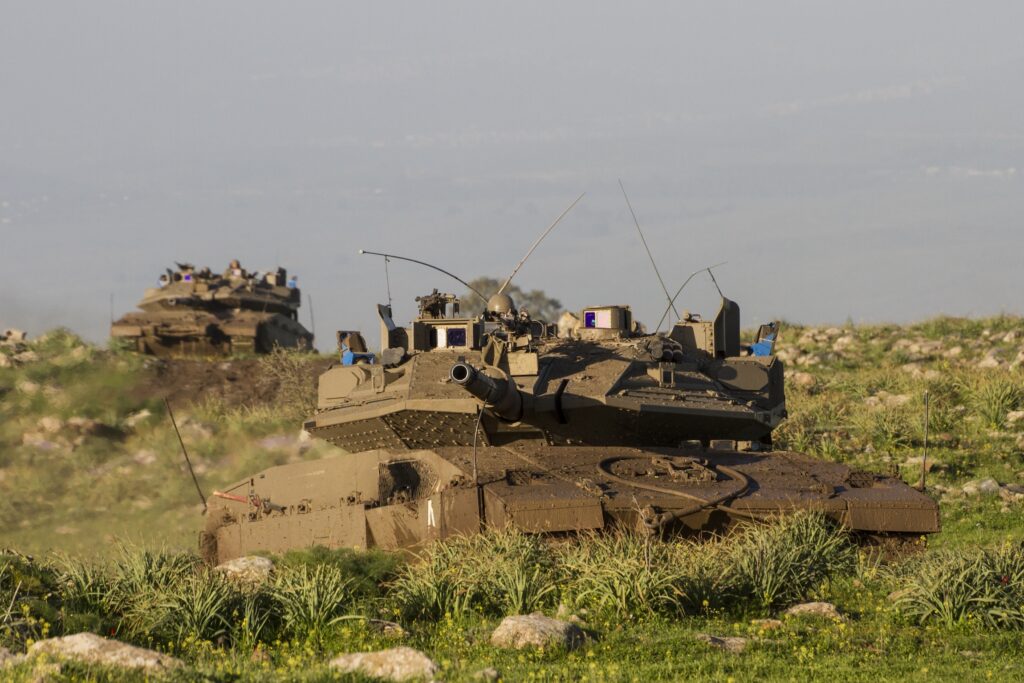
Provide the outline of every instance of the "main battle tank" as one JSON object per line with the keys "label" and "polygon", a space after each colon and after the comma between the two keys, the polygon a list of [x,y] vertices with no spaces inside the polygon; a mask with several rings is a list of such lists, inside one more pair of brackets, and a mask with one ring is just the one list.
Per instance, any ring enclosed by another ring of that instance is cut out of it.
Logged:
{"label": "main battle tank", "polygon": [[159,287],[148,289],[138,306],[142,311],[129,313],[111,324],[111,337],[133,341],[139,352],[163,356],[214,355],[242,352],[268,353],[275,347],[312,349],[313,335],[298,322],[298,310],[301,303],[301,292],[283,268],[263,274],[247,272],[234,260],[223,275],[214,274],[207,268],[196,270],[191,264],[176,264],[177,270],[168,269],[160,278]]}
{"label": "main battle tank", "polygon": [[932,499],[897,479],[772,448],[772,432],[786,416],[782,363],[773,353],[779,326],[763,325],[750,345],[740,343],[739,306],[725,297],[712,321],[687,314],[665,334],[645,334],[627,305],[591,306],[553,326],[533,319],[504,294],[493,296],[479,319],[460,316],[458,298],[435,291],[419,299],[419,314],[408,328],[393,323],[390,306],[380,306],[382,349],[370,354],[360,333],[338,333],[342,360],[319,377],[318,411],[303,425],[308,432],[345,450],[334,457],[269,468],[210,497],[203,554],[218,562],[258,550],[277,552],[303,546],[404,548],[455,535],[511,526],[530,533],[562,533],[626,527],[661,536],[715,532],[743,520],[764,520],[796,510],[815,509],[859,534],[917,535],[939,531],[938,507]]}

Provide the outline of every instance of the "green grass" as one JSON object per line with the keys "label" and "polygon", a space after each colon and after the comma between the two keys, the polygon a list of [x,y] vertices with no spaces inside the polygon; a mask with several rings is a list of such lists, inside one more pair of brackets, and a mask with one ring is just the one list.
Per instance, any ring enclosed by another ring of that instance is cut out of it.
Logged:
{"label": "green grass", "polygon": [[[897,471],[911,484],[917,481],[919,466],[904,463],[923,451],[925,391],[930,396],[928,489],[940,502],[943,527],[920,556],[884,566],[853,549],[843,535],[808,517],[706,543],[654,543],[625,534],[551,545],[518,534],[498,534],[434,546],[418,564],[383,552],[303,550],[277,558],[279,574],[263,591],[242,592],[198,566],[193,552],[202,517],[174,435],[158,401],[139,389],[147,361],[123,352],[90,347],[65,331],[31,345],[42,360],[0,372],[0,544],[40,556],[0,555],[0,643],[19,651],[29,640],[87,629],[170,652],[188,662],[174,680],[337,680],[324,664],[332,653],[383,648],[396,644],[369,626],[368,617],[400,621],[409,633],[407,641],[441,663],[443,680],[471,680],[475,671],[493,665],[509,680],[1011,680],[1023,678],[1021,544],[1024,540],[1024,504],[959,494],[964,483],[990,476],[1003,483],[1024,483],[1024,422],[1010,423],[1008,413],[1024,408],[1024,368],[1009,365],[1024,347],[1024,320],[1010,316],[983,319],[940,318],[909,326],[847,326],[836,331],[786,325],[778,348],[791,354],[786,368],[812,375],[813,387],[786,386],[790,419],[777,431],[777,445],[878,472]],[[309,406],[309,388],[283,382],[278,404],[239,408],[201,396],[175,410],[207,491],[267,466],[324,455],[323,449],[301,450],[289,440]],[[537,609],[553,615],[560,606],[583,617],[591,638],[581,650],[507,652],[490,647],[488,636],[503,615]],[[114,431],[45,449],[23,442],[23,433],[38,431],[41,417],[91,417]],[[847,618],[841,621],[786,618],[778,630],[761,630],[752,619],[778,615],[787,604],[806,599],[831,600]],[[132,680],[123,673],[68,663],[57,680]],[[699,632],[751,638],[743,654],[720,652],[693,638]],[[290,378],[302,357],[280,355],[260,361],[266,374]],[[34,680],[38,672],[26,664],[3,674],[13,680]],[[144,408],[154,415],[129,429],[125,418]],[[1004,362],[998,369],[977,366],[993,350]],[[853,343],[832,347],[845,334]]]}

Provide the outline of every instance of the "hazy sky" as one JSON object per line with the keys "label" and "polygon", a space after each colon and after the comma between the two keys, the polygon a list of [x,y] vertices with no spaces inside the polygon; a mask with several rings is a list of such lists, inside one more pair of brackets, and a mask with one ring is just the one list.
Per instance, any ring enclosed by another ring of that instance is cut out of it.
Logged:
{"label": "hazy sky", "polygon": [[[96,340],[106,338],[111,293],[119,314],[129,309],[174,259],[221,269],[234,256],[253,269],[287,265],[313,300],[322,348],[339,328],[361,328],[377,342],[373,304],[386,298],[381,261],[355,253],[360,247],[418,256],[468,278],[508,273],[542,229],[581,191],[588,194],[519,273],[518,285],[545,289],[571,307],[630,302],[642,321],[657,322],[665,303],[617,186],[621,177],[671,289],[701,265],[728,260],[717,274],[724,291],[741,304],[747,326],[768,318],[816,322],[908,320],[939,314],[1021,313],[1024,278],[1024,2],[773,2],[767,3],[421,2],[35,2],[0,1],[0,325],[42,330],[62,323]],[[434,287],[459,292],[461,287],[417,266],[394,264],[391,285],[400,322],[413,316],[413,297]],[[680,306],[712,312],[708,283],[696,280]]]}

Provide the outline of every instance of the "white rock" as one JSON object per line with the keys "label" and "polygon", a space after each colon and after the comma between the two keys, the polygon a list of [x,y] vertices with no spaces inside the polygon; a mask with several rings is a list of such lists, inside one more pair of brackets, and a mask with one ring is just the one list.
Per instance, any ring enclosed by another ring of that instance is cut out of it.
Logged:
{"label": "white rock", "polygon": [[14,387],[21,393],[31,395],[39,392],[40,388],[40,385],[29,380],[19,380]]}
{"label": "white rock", "polygon": [[1019,422],[1024,421],[1024,410],[1017,410],[1008,412],[1006,419],[1007,424],[1013,425]]}
{"label": "white rock", "polygon": [[748,639],[740,637],[720,636],[715,636],[703,633],[699,633],[694,636],[698,640],[704,642],[713,647],[719,649],[734,653],[739,653],[744,651],[748,644]]}
{"label": "white rock", "polygon": [[968,482],[961,489],[965,496],[990,495],[995,495],[999,493],[1000,487],[999,483],[994,478],[988,478],[981,480]]}
{"label": "white rock", "polygon": [[143,449],[138,451],[132,456],[132,460],[137,464],[143,466],[151,465],[157,461],[157,455],[154,451],[147,449]]}
{"label": "white rock", "polygon": [[215,567],[215,571],[221,572],[229,580],[244,584],[254,586],[265,584],[270,580],[274,570],[274,562],[268,558],[259,556],[244,556],[227,561]]}
{"label": "white rock", "polygon": [[995,495],[999,493],[1001,486],[994,478],[986,478],[979,482],[978,487],[980,493],[987,495]]}
{"label": "white rock", "polygon": [[958,357],[962,354],[963,350],[961,346],[957,345],[950,348],[943,354],[945,357],[950,359]]}
{"label": "white rock", "polygon": [[490,639],[491,644],[499,648],[520,649],[528,647],[548,648],[561,646],[571,650],[577,647],[583,642],[583,633],[580,627],[575,623],[547,617],[538,612],[528,615],[518,615],[506,617],[493,632]]}
{"label": "white rock", "polygon": [[998,350],[993,349],[988,352],[983,359],[978,362],[977,367],[981,369],[991,369],[1000,367],[1003,363],[999,356]]}
{"label": "white rock", "polygon": [[81,435],[95,435],[104,430],[104,425],[97,421],[89,418],[75,416],[70,418],[66,422],[67,428]]}
{"label": "white rock", "polygon": [[836,339],[832,346],[833,350],[839,352],[847,349],[854,345],[856,341],[854,335],[847,334]]}
{"label": "white rock", "polygon": [[173,669],[183,665],[180,660],[155,651],[137,647],[114,640],[107,639],[92,633],[80,633],[74,635],[38,641],[30,646],[27,653],[30,657],[41,654],[82,661],[87,663],[157,672]]}
{"label": "white rock", "polygon": [[842,616],[837,609],[834,604],[826,602],[810,602],[792,606],[783,612],[784,616],[813,616],[834,619],[842,619]]}
{"label": "white rock", "polygon": [[9,328],[4,331],[2,335],[0,335],[0,341],[13,342],[23,342],[27,340],[27,334],[25,331],[13,328]]}
{"label": "white rock", "polygon": [[374,652],[353,653],[340,655],[329,662],[329,666],[346,673],[359,673],[368,677],[392,681],[432,680],[440,668],[436,663],[420,651],[407,647],[397,647],[391,649]]}
{"label": "white rock", "polygon": [[15,363],[10,356],[4,353],[0,353],[0,368],[10,368],[14,367]]}
{"label": "white rock", "polygon": [[1004,335],[1002,339],[1003,343],[1011,343],[1015,341],[1018,336],[1016,331],[1011,330]]}
{"label": "white rock", "polygon": [[44,416],[38,420],[37,427],[43,432],[49,434],[55,434],[59,432],[64,428],[65,424],[61,419],[53,416]]}
{"label": "white rock", "polygon": [[139,424],[147,419],[151,416],[151,412],[147,409],[143,409],[124,418],[123,424],[128,428],[133,429]]}
{"label": "white rock", "polygon": [[35,351],[27,350],[16,354],[11,358],[17,363],[21,363],[21,364],[37,362],[39,360],[39,356]]}
{"label": "white rock", "polygon": [[812,388],[817,385],[817,380],[811,373],[799,371],[791,374],[790,379],[795,385],[807,388]]}

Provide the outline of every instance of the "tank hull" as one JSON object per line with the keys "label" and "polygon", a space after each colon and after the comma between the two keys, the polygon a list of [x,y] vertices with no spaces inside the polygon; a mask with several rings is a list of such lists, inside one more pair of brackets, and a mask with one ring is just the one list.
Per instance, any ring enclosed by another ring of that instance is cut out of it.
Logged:
{"label": "tank hull", "polygon": [[447,447],[424,450],[374,450],[270,468],[211,497],[202,546],[207,561],[222,561],[258,551],[280,552],[310,546],[395,549],[414,548],[432,541],[493,528],[515,528],[527,533],[560,534],[626,527],[661,536],[690,536],[722,531],[742,521],[763,520],[801,510],[817,510],[851,531],[887,535],[920,535],[939,531],[938,506],[932,499],[896,479],[870,474],[791,452],[591,447],[516,446],[506,447]]}
{"label": "tank hull", "polygon": [[224,355],[243,352],[268,353],[276,347],[287,348],[312,349],[313,335],[295,320],[283,314],[248,311],[220,314],[191,310],[172,311],[151,311],[128,314],[111,324],[112,338],[133,341],[138,352],[164,357],[178,357]]}

